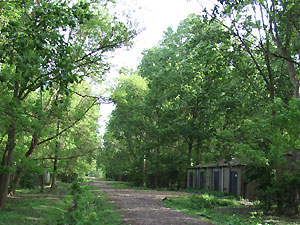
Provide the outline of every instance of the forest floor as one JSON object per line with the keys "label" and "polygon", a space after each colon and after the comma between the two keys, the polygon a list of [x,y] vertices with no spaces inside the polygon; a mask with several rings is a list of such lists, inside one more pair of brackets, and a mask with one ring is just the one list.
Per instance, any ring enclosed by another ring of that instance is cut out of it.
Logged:
{"label": "forest floor", "polygon": [[187,193],[176,192],[156,191],[128,189],[120,189],[113,186],[109,185],[109,181],[99,181],[94,178],[91,185],[99,187],[101,191],[105,192],[106,194],[116,206],[120,211],[120,213],[124,216],[123,220],[125,224],[136,225],[186,225],[211,225],[212,223],[199,219],[191,217],[178,211],[167,208],[163,206],[162,202],[165,197],[176,197]]}

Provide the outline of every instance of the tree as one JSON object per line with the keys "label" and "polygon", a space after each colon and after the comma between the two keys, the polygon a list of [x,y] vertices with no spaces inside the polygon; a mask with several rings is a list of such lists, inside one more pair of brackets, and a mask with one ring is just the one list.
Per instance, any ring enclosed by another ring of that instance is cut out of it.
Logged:
{"label": "tree", "polygon": [[[290,130],[279,125],[276,121],[279,115],[287,118],[293,111],[291,105],[296,104],[292,97],[298,98],[299,94],[299,80],[297,74],[299,74],[299,44],[297,40],[299,37],[299,4],[294,1],[240,1],[238,5],[236,1],[227,1],[219,0],[220,5],[216,6],[212,15],[213,20],[218,20],[231,33],[237,44],[236,51],[248,55],[255,66],[255,71],[251,71],[249,79],[253,84],[254,79],[253,75],[258,74],[263,81],[265,89],[268,94],[267,106],[256,116],[244,121],[245,128],[250,124],[257,133],[243,133],[240,142],[245,155],[241,154],[244,158],[253,159],[249,163],[251,169],[256,171],[256,175],[252,177],[261,181],[268,190],[261,188],[262,200],[269,209],[274,202],[279,213],[297,214],[299,205],[299,190],[296,188],[284,201],[282,197],[285,193],[286,187],[298,183],[295,168],[299,161],[298,151],[295,145],[289,145],[286,137],[296,140],[299,136]],[[288,115],[283,116],[278,107],[279,102],[286,107],[285,113]],[[291,162],[283,157],[290,153],[294,160]],[[279,147],[275,150],[274,145],[285,146],[286,149]],[[281,160],[274,158],[275,151]],[[288,161],[292,166],[289,168],[285,166]],[[251,149],[254,154],[250,158],[249,156]],[[290,173],[283,172],[283,169],[289,171]],[[279,144],[280,139],[283,143]],[[236,62],[235,67],[238,69]],[[265,174],[268,174],[267,179]]]}
{"label": "tree", "polygon": [[[224,116],[229,119],[229,113],[241,106],[239,102],[243,102],[245,96],[238,93],[249,85],[241,77],[233,76],[233,72],[229,63],[232,45],[230,35],[221,25],[204,19],[200,16],[195,15],[191,15],[182,22],[175,32],[170,29],[166,32],[165,39],[161,42],[159,47],[155,47],[145,52],[143,59],[139,68],[140,74],[148,79],[150,84],[150,90],[149,94],[155,101],[147,105],[154,105],[162,111],[160,122],[161,124],[166,123],[177,133],[176,137],[184,139],[187,146],[186,155],[186,168],[205,159],[201,156],[207,153],[201,151],[202,145],[210,139],[216,131],[224,129],[227,125],[223,124],[220,128],[220,122]],[[227,118],[225,122],[229,125],[234,119],[232,118],[230,122]],[[165,134],[174,137],[174,133],[169,133]],[[213,158],[218,160],[218,154]],[[164,112],[166,116],[163,117]]]}
{"label": "tree", "polygon": [[143,144],[145,140],[146,132],[145,127],[147,123],[145,112],[145,97],[148,91],[147,81],[132,71],[128,75],[124,75],[120,79],[115,88],[113,89],[112,98],[116,106],[115,110],[112,113],[108,127],[109,127],[109,131],[118,143],[122,144],[122,147],[118,147],[117,151],[118,151],[117,157],[124,159],[127,154],[128,161],[119,164],[131,165],[130,169],[127,167],[128,172],[136,183],[142,184],[144,181],[143,177],[144,149]]}
{"label": "tree", "polygon": [[13,155],[16,144],[16,136],[23,128],[27,129],[33,125],[28,117],[23,117],[23,109],[31,110],[28,99],[38,91],[45,92],[58,88],[61,94],[68,94],[71,83],[78,83],[88,76],[100,75],[107,68],[103,60],[104,53],[111,51],[123,45],[128,43],[135,33],[127,28],[124,24],[111,17],[105,7],[97,8],[95,4],[88,1],[81,1],[77,3],[50,1],[15,1],[13,2],[2,2],[1,7],[6,12],[1,15],[2,23],[1,22],[0,51],[0,60],[1,66],[0,79],[2,91],[1,98],[5,103],[1,110],[6,119],[4,135],[6,141],[1,164],[0,181],[0,208],[4,208],[13,162]]}

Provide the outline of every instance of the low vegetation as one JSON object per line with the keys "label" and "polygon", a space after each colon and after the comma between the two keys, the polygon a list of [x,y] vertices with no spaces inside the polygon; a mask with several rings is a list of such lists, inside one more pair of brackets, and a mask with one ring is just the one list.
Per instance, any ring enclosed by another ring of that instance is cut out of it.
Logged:
{"label": "low vegetation", "polygon": [[[182,189],[179,191],[190,193],[191,195],[172,198],[168,198],[163,201],[164,206],[181,211],[194,217],[201,218],[219,225],[256,225],[260,224],[264,225],[275,224],[279,225],[284,224],[296,225],[299,224],[299,218],[290,218],[281,216],[279,217],[274,215],[266,214],[263,211],[262,205],[258,202],[250,202],[240,197],[233,196],[228,193],[216,191],[212,191],[200,189]],[[120,182],[111,182],[110,184],[117,188],[126,189],[130,188],[138,190],[151,190],[150,188],[144,187],[139,187],[130,182]],[[169,188],[158,188],[159,191],[171,191]]]}
{"label": "low vegetation", "polygon": [[56,190],[50,193],[48,192],[40,193],[39,189],[18,189],[15,196],[7,199],[7,208],[0,210],[0,224],[30,225],[33,224],[57,224],[59,219],[60,221],[63,217],[68,208],[72,203],[72,197],[69,191],[68,184],[59,183]]}
{"label": "low vegetation", "polygon": [[38,189],[19,189],[14,197],[8,199],[6,208],[0,211],[0,225],[12,224],[17,225],[28,225],[37,224],[41,225],[46,224],[56,225],[71,224],[86,224],[115,225],[120,224],[121,218],[114,210],[113,206],[109,202],[106,196],[95,187],[87,185],[79,185],[79,183],[74,183],[70,184],[64,183],[59,183],[55,191],[49,192],[46,188],[44,193],[40,193]]}
{"label": "low vegetation", "polygon": [[[53,0],[12,0],[0,2],[0,211],[0,223],[11,224],[35,224],[81,224],[118,223],[118,220],[104,221],[113,211],[104,197],[94,197],[90,186],[82,187],[77,183],[56,189],[56,180],[60,179],[69,182],[98,170],[104,171],[106,177],[130,181],[137,185],[155,189],[162,187],[175,190],[187,186],[187,168],[221,160],[229,163],[236,157],[246,166],[245,180],[257,182],[258,197],[265,213],[296,217],[300,215],[300,125],[300,87],[300,0],[215,0],[213,9],[190,15],[175,28],[168,28],[164,33],[163,39],[156,45],[144,51],[137,69],[121,68],[118,79],[108,89],[104,80],[111,65],[107,56],[119,48],[133,45],[138,21],[128,21],[131,15],[119,15],[113,8],[118,1],[70,0],[61,1]],[[168,200],[169,206],[211,217],[213,221],[236,224],[245,222],[233,210],[227,221],[220,207],[236,207],[239,211],[242,207],[232,199],[216,197],[216,193],[201,193],[202,195],[193,198]],[[104,103],[113,103],[114,107],[103,136],[99,136],[100,107]],[[51,180],[51,194],[41,194],[36,190],[26,190],[21,187],[30,186],[33,181],[43,184]],[[255,209],[250,217],[254,224],[268,223],[265,216]],[[7,195],[11,196],[6,209]],[[245,218],[249,222],[249,212]]]}
{"label": "low vegetation", "polygon": [[73,185],[72,191],[74,196],[74,205],[70,208],[66,218],[65,219],[66,222],[61,224],[83,224],[87,225],[92,224],[109,225],[116,225],[121,223],[121,219],[120,215],[115,212],[113,205],[109,203],[109,199],[101,192],[98,190],[99,188],[92,186],[80,186],[79,190],[77,185]]}
{"label": "low vegetation", "polygon": [[164,203],[165,206],[174,209],[179,210],[194,217],[204,219],[219,225],[256,225],[261,224],[265,225],[274,224],[287,224],[294,225],[299,224],[299,220],[282,217],[278,217],[269,215],[264,215],[263,211],[256,205],[245,201],[241,201],[233,196],[221,197],[214,196],[213,194],[202,194],[200,195],[194,195],[187,197],[168,198]]}

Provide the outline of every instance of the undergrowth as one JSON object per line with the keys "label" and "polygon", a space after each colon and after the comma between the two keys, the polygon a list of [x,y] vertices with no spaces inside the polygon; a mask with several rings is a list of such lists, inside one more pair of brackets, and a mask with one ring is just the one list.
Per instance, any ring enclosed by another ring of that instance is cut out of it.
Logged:
{"label": "undergrowth", "polygon": [[[114,225],[121,224],[121,216],[115,212],[113,205],[109,203],[109,199],[103,193],[98,190],[99,188],[92,186],[81,186],[77,193],[74,193],[74,201],[73,206],[62,223],[59,223],[59,225],[68,224],[80,225],[82,224],[87,225],[91,225],[95,224],[100,225]],[[76,185],[73,185],[77,188],[79,187]]]}
{"label": "undergrowth", "polygon": [[58,183],[57,189],[49,194],[49,188],[45,188],[45,192],[41,194],[39,188],[31,189],[18,189],[15,196],[7,199],[7,203],[5,208],[0,210],[0,225],[6,225],[10,224],[15,225],[26,225],[39,224],[43,225],[50,224],[57,224],[57,220],[63,218],[67,209],[72,202],[72,197],[69,191],[69,184],[62,183]]}
{"label": "undergrowth", "polygon": [[215,196],[211,195],[203,194],[205,195],[195,195],[187,197],[188,198],[178,199],[174,198],[169,200],[170,203],[171,201],[173,205],[179,205],[183,206],[187,208],[195,209],[196,210],[204,208],[209,209],[222,206],[235,206],[238,204],[237,203],[235,199],[220,199]]}
{"label": "undergrowth", "polygon": [[0,225],[30,225],[34,224],[45,225],[114,225],[121,224],[121,217],[114,209],[108,198],[103,193],[98,191],[99,188],[85,184],[81,185],[75,181],[73,184],[61,183],[59,182],[55,191],[49,192],[49,188],[45,188],[45,192],[40,194],[39,189],[19,189],[14,197],[8,198],[6,208],[0,210]]}
{"label": "undergrowth", "polygon": [[287,220],[284,218],[277,217],[264,215],[263,212],[254,206],[248,206],[240,205],[238,201],[234,198],[220,198],[212,195],[204,194],[202,195],[195,195],[187,197],[168,198],[164,203],[165,206],[174,209],[178,210],[182,212],[198,218],[204,219],[218,225],[264,225],[275,224],[279,225],[288,224],[294,225],[299,224],[296,220]]}

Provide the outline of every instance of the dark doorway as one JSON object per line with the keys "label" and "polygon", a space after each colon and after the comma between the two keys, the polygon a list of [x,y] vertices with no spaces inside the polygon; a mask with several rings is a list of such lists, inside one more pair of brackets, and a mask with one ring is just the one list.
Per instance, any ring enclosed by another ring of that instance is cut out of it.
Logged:
{"label": "dark doorway", "polygon": [[219,189],[219,182],[220,184],[219,179],[219,171],[214,171],[214,191],[218,191]]}
{"label": "dark doorway", "polygon": [[193,172],[189,172],[189,188],[193,188],[193,179],[194,175],[193,177]]}
{"label": "dark doorway", "polygon": [[238,173],[235,171],[231,171],[230,174],[230,193],[234,195],[237,195],[238,179]]}
{"label": "dark doorway", "polygon": [[205,189],[205,173],[204,172],[200,172],[199,174],[200,180],[200,189]]}

